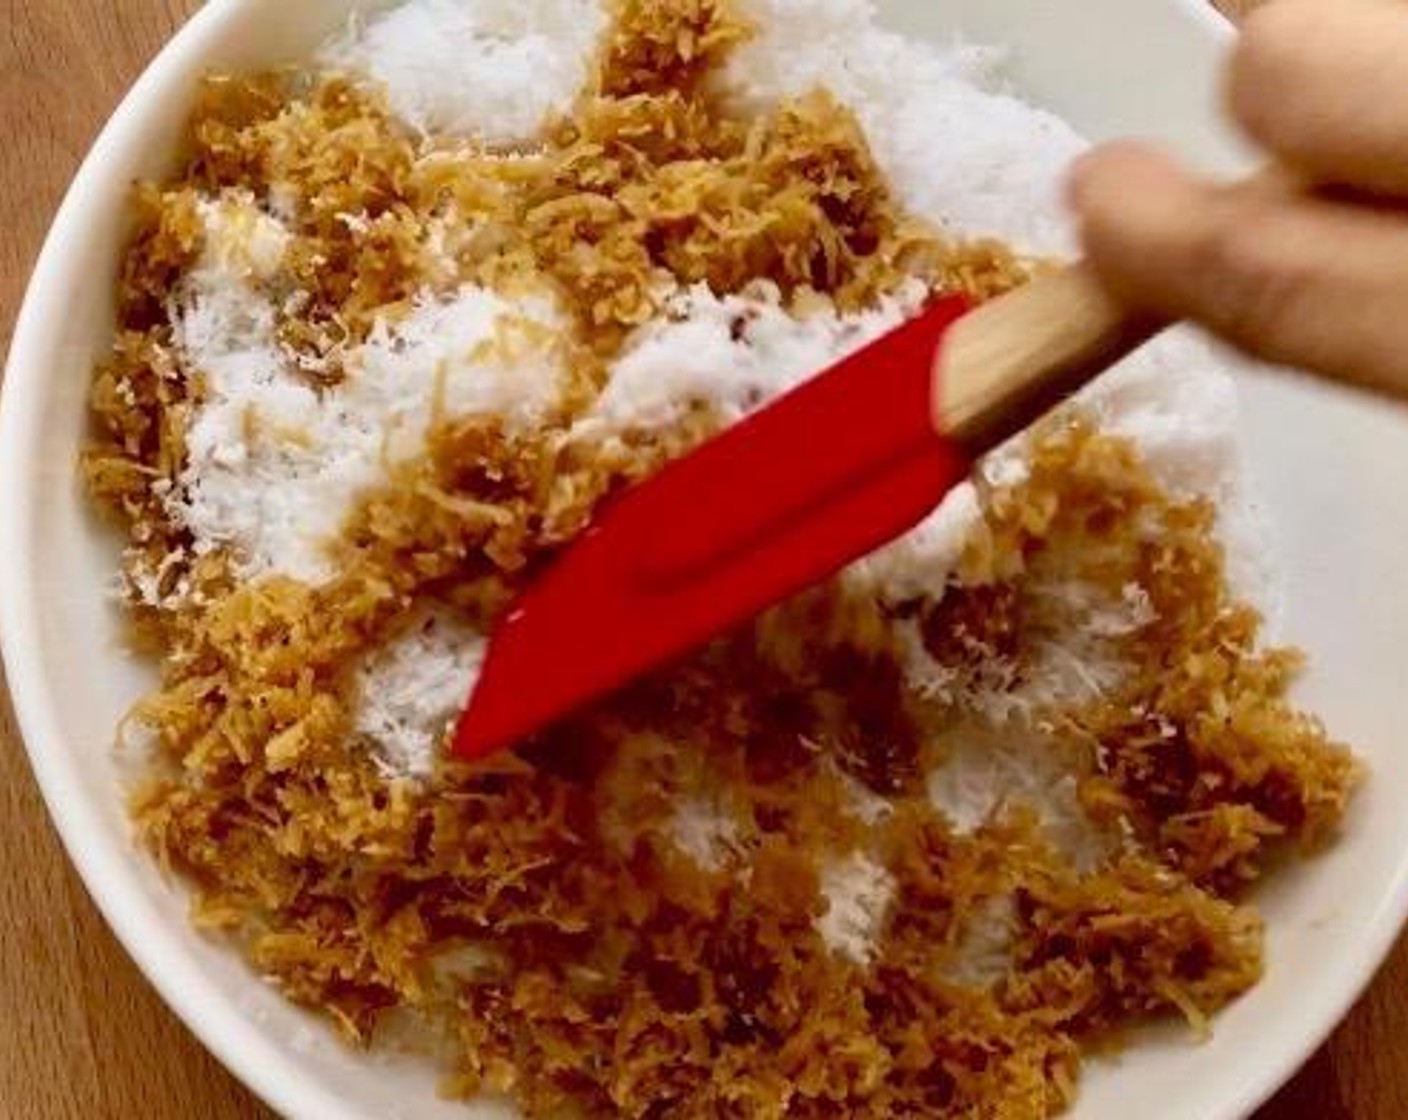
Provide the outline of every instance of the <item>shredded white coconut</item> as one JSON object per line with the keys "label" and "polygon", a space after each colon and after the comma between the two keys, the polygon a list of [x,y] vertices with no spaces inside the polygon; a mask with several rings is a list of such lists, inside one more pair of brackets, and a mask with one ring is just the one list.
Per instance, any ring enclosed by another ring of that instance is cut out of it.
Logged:
{"label": "shredded white coconut", "polygon": [[885,797],[874,792],[860,781],[837,769],[837,774],[845,788],[849,798],[848,811],[859,821],[870,828],[877,825],[894,814],[894,804]]}
{"label": "shredded white coconut", "polygon": [[134,547],[124,551],[124,570],[127,574],[127,585],[119,590],[132,596],[142,605],[162,609],[176,609],[187,599],[191,589],[189,579],[183,575],[172,578],[174,574],[183,571],[188,558],[187,550],[179,546],[170,550],[156,562],[152,562],[145,551]]}
{"label": "shredded white coconut", "polygon": [[863,853],[854,852],[843,859],[830,862],[822,868],[820,889],[828,908],[817,920],[817,929],[830,950],[863,966],[873,961],[886,918],[897,889],[897,883],[889,870]]}
{"label": "shredded white coconut", "polygon": [[281,268],[291,235],[284,224],[258,207],[250,191],[233,190],[221,197],[200,199],[197,210],[205,231],[204,266],[212,275],[220,275],[252,282],[264,282],[273,278]]}
{"label": "shredded white coconut", "polygon": [[1079,802],[1075,775],[1082,761],[1071,746],[1041,732],[991,728],[976,723],[956,730],[946,740],[946,761],[928,776],[928,795],[960,836],[971,833],[1012,807],[1024,807],[1037,812],[1045,838],[1077,867],[1088,869],[1100,865],[1111,852],[1112,839],[1090,821]]}
{"label": "shredded white coconut", "polygon": [[1007,237],[1023,249],[1039,253],[1068,253],[1075,243],[1061,206],[1063,176],[1070,162],[1086,145],[1068,124],[1052,114],[1018,100],[1003,90],[1000,51],[962,46],[946,49],[893,34],[875,24],[873,0],[745,0],[742,8],[761,30],[739,53],[727,72],[726,85],[743,105],[761,106],[820,87],[829,90],[855,113],[901,201],[913,212],[954,231]]}
{"label": "shredded white coconut", "polygon": [[902,324],[923,306],[927,292],[918,281],[864,313],[847,315],[823,309],[799,318],[783,307],[780,291],[771,283],[758,283],[744,293],[719,297],[702,284],[683,290],[667,301],[663,315],[637,330],[613,367],[608,385],[582,424],[583,432],[604,428],[655,427],[671,421],[687,404],[710,402],[726,421],[734,421]]}
{"label": "shredded white coconut", "polygon": [[431,417],[494,413],[530,425],[557,396],[563,367],[559,351],[563,318],[548,296],[510,299],[467,284],[447,299],[422,298],[403,319],[378,323],[365,344],[344,355],[345,380],[334,389],[318,390],[277,341],[275,303],[259,282],[276,272],[277,221],[245,201],[204,207],[211,245],[199,267],[188,276],[175,309],[178,349],[184,361],[205,383],[205,399],[189,426],[187,466],[168,504],[204,548],[230,546],[245,577],[276,573],[315,583],[332,574],[324,547],[336,536],[358,495],[385,477],[387,465],[420,453]]}
{"label": "shredded white coconut", "polygon": [[356,73],[384,87],[392,109],[411,126],[427,134],[456,135],[505,144],[528,142],[551,115],[566,110],[585,82],[592,53],[605,22],[604,7],[596,0],[413,0],[352,28],[323,49],[322,64]]}
{"label": "shredded white coconut", "polygon": [[970,988],[989,988],[1007,976],[1012,963],[1012,947],[1017,925],[1016,900],[1011,894],[988,898],[962,915],[959,938],[954,948],[954,954],[946,970],[946,977],[951,983]]}
{"label": "shredded white coconut", "polygon": [[485,650],[485,639],[446,611],[426,611],[400,637],[374,653],[360,668],[356,677],[357,702],[354,735],[370,747],[379,765],[388,776],[426,777],[432,772],[437,757],[479,674]]}
{"label": "shredded white coconut", "polygon": [[720,871],[739,848],[739,828],[736,820],[715,803],[700,797],[690,797],[683,799],[677,807],[670,825],[671,836],[676,846],[702,869],[708,871]]}

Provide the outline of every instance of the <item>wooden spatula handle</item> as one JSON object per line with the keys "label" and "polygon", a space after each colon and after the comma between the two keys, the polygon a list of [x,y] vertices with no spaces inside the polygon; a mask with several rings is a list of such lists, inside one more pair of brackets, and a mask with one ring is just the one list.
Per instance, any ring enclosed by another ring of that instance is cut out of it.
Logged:
{"label": "wooden spatula handle", "polygon": [[1139,318],[1112,300],[1082,265],[1037,277],[1026,285],[980,307],[954,324],[946,335],[936,362],[933,399],[935,427],[941,435],[957,440],[974,453],[986,451],[1026,427],[1051,408],[1168,325]]}

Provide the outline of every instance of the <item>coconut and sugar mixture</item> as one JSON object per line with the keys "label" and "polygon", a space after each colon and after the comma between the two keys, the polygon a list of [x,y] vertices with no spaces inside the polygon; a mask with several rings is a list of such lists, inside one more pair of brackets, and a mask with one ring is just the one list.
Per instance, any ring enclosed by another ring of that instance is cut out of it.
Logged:
{"label": "coconut and sugar mixture", "polygon": [[446,1093],[505,1095],[531,1116],[1053,1116],[1075,1100],[1082,1051],[1151,1016],[1181,1016],[1198,1028],[1260,977],[1263,929],[1248,890],[1282,861],[1332,838],[1358,775],[1352,755],[1287,698],[1299,657],[1262,641],[1268,594],[1255,514],[1238,474],[1231,381],[1196,340],[1169,337],[979,469],[973,481],[905,539],[707,649],[505,755],[471,767],[447,759],[444,740],[506,602],[585,526],[598,502],[947,293],[994,297],[1070,246],[1058,203],[1061,168],[1082,144],[1065,124],[1003,92],[999,52],[963,46],[940,51],[882,31],[864,0],[413,0],[357,22],[304,70],[208,79],[175,178],[138,190],[136,231],[121,266],[115,348],[93,377],[94,438],[83,465],[95,502],[123,527],[123,590],[136,638],[161,664],[161,682],[121,730],[147,746],[131,805],[142,842],[193,894],[193,921],[245,954],[258,975],[368,1047],[413,1035],[439,1060]]}

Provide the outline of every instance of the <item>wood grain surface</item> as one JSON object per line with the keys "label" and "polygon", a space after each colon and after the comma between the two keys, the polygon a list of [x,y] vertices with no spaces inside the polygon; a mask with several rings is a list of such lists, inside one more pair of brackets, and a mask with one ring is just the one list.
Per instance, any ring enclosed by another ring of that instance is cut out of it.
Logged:
{"label": "wood grain surface", "polygon": [[[16,1120],[126,1120],[237,1120],[271,1115],[222,1069],[165,1009],[106,928],[60,849],[31,778],[0,681],[0,926],[0,1117]],[[197,0],[0,0],[0,275],[0,350],[7,350],[12,323],[32,261],[61,193],[96,132],[132,79],[183,19],[198,6]],[[1327,1045],[1257,1120],[1400,1120],[1408,1116],[1408,944],[1405,940],[1360,1005]],[[1248,10],[1256,0],[1228,0],[1226,7]]]}

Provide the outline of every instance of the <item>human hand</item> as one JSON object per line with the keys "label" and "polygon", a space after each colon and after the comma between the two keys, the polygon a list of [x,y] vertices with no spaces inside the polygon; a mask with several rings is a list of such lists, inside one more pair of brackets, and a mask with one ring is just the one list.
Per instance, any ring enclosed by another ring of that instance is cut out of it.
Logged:
{"label": "human hand", "polygon": [[1408,49],[1408,5],[1398,0],[1277,0],[1249,18],[1231,61],[1227,96],[1235,122],[1273,156],[1278,169],[1236,186],[1200,179],[1151,146],[1127,141],[1096,150],[1078,164],[1071,187],[1091,266],[1108,290],[1132,307],[1170,318],[1198,321],[1251,354],[1408,397]]}

